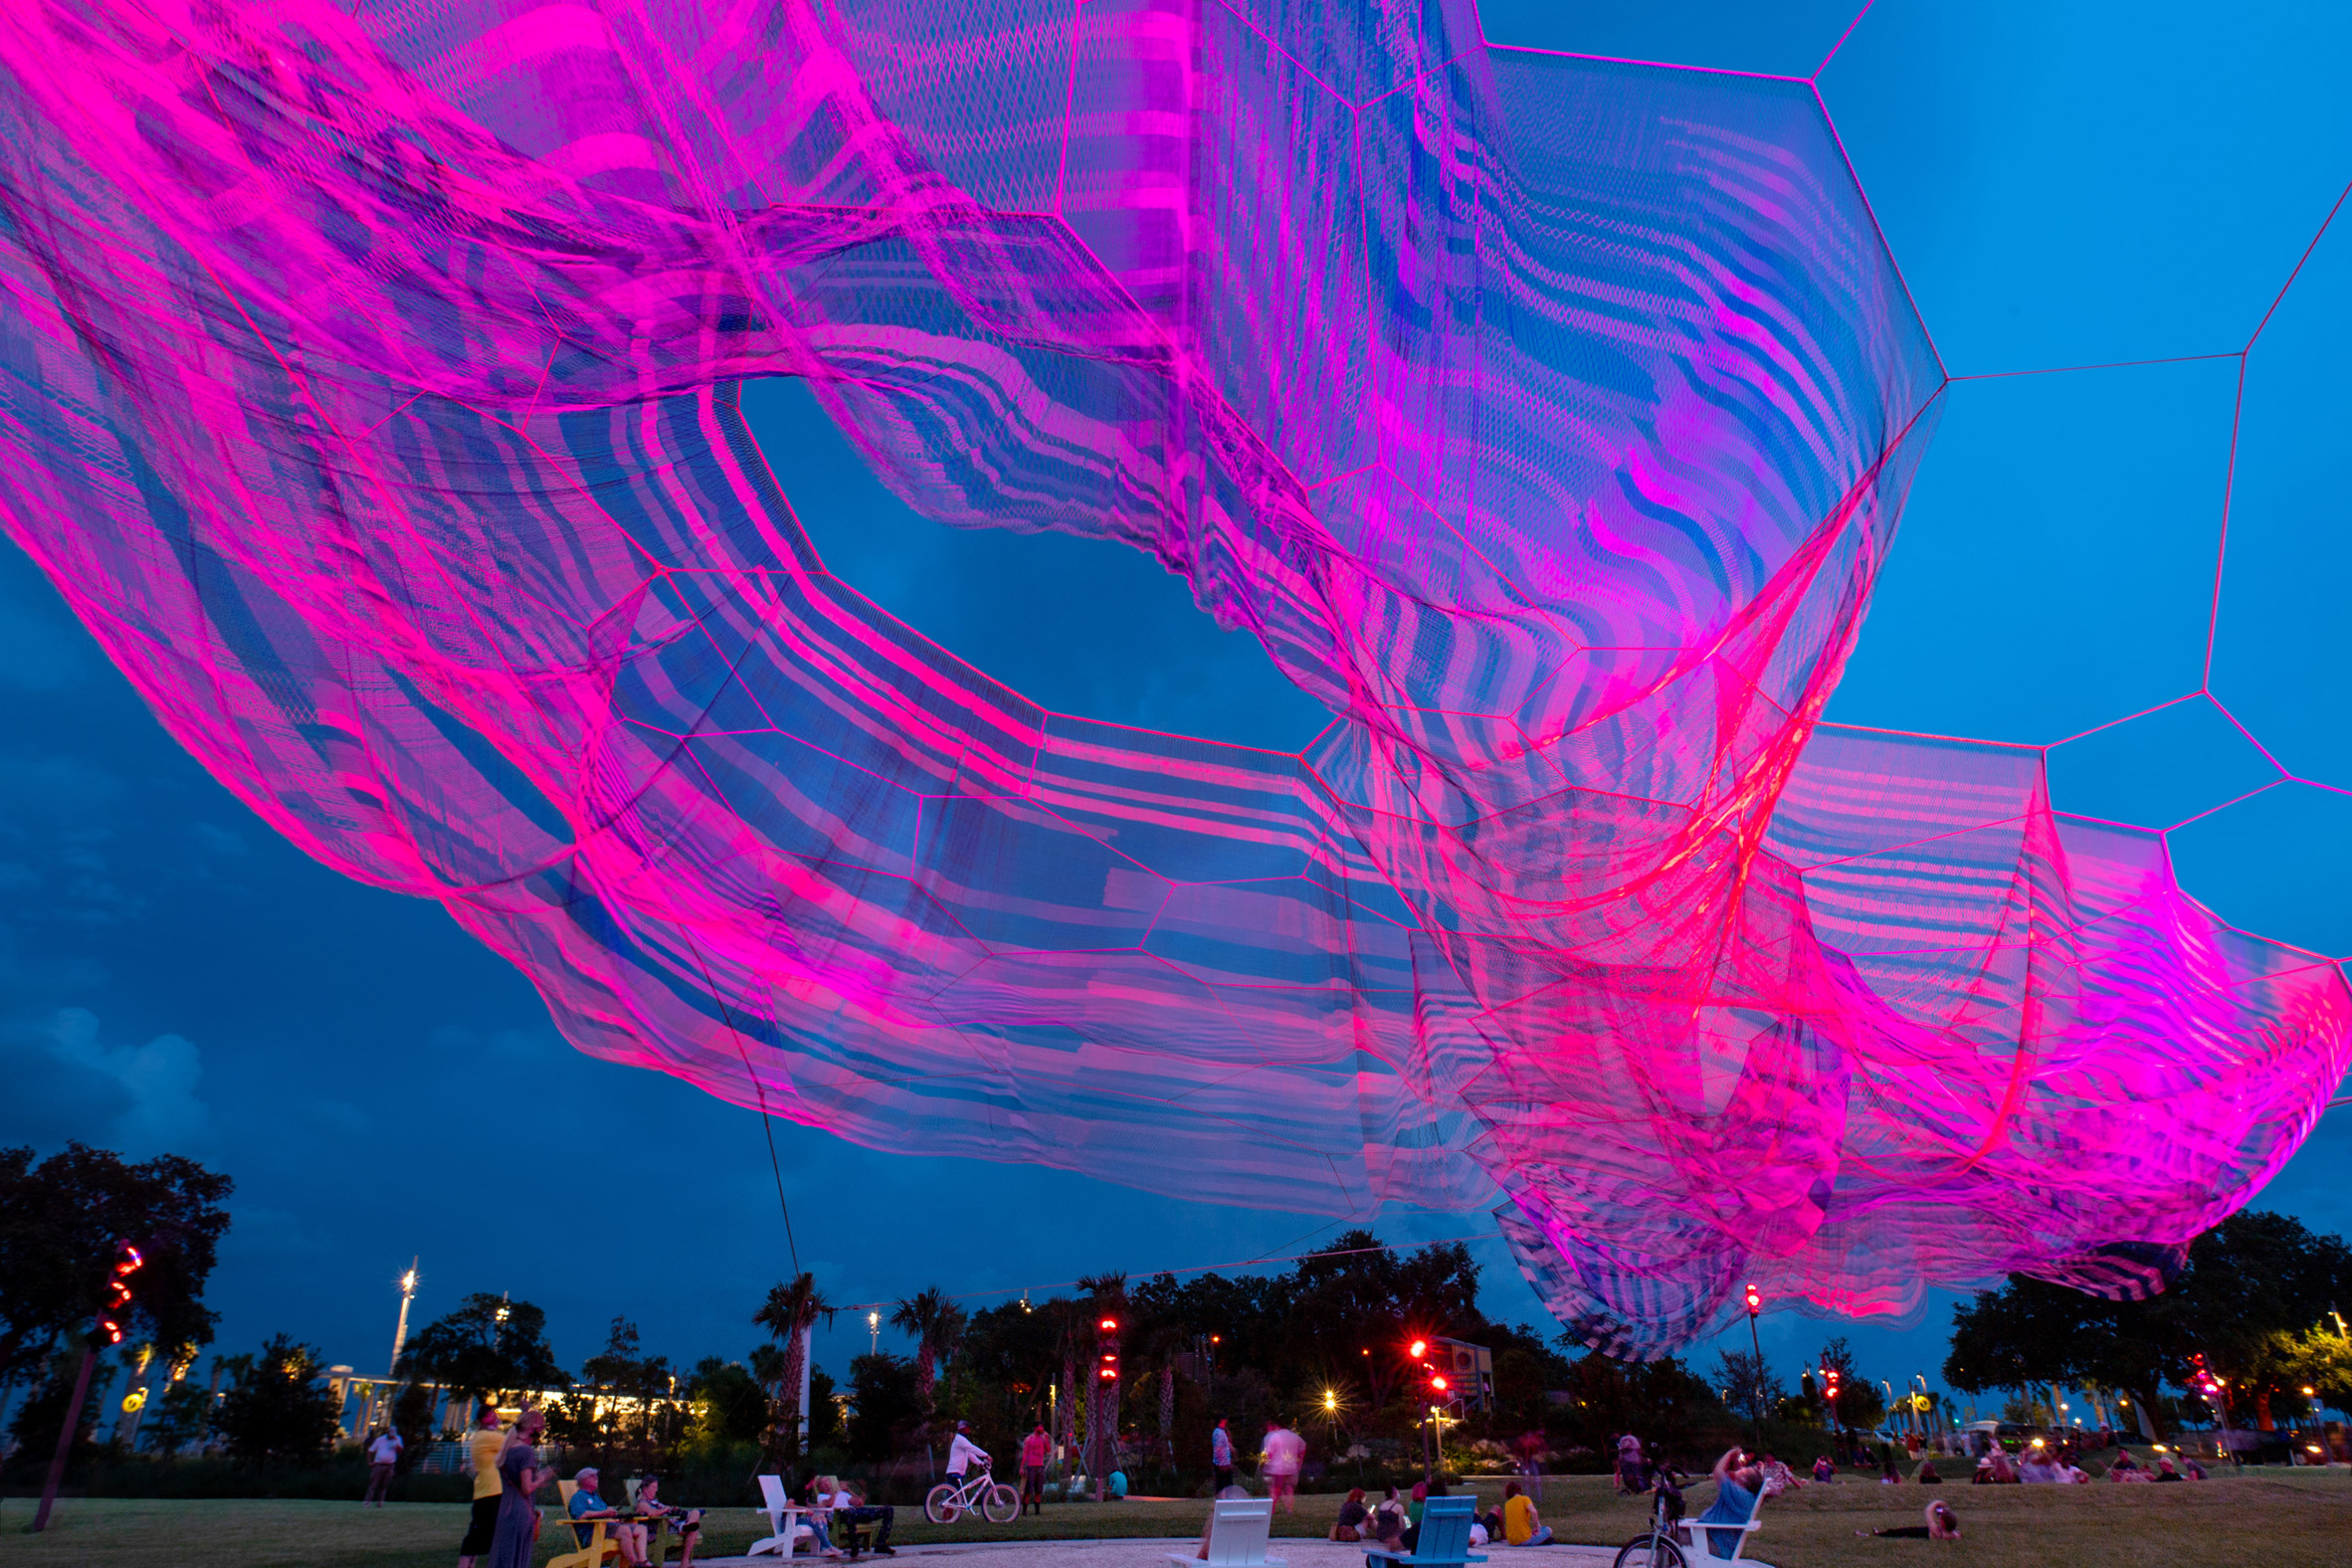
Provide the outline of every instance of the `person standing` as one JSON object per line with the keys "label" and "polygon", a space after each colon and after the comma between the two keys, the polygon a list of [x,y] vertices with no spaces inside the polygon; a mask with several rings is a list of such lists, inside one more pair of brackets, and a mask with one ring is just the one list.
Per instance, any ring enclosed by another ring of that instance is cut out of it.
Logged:
{"label": "person standing", "polygon": [[1232,1439],[1227,1426],[1227,1418],[1219,1416],[1211,1437],[1212,1461],[1215,1492],[1221,1496],[1232,1485],[1235,1461]]}
{"label": "person standing", "polygon": [[1264,1442],[1262,1474],[1267,1484],[1270,1498],[1277,1512],[1295,1513],[1295,1492],[1306,1447],[1302,1437],[1274,1420],[1268,1420]]}
{"label": "person standing", "polygon": [[552,1467],[539,1467],[535,1446],[545,1420],[537,1409],[525,1408],[508,1436],[496,1464],[501,1488],[495,1529],[487,1568],[531,1568],[540,1518],[532,1496],[556,1476]]}
{"label": "person standing", "polygon": [[1045,1470],[1050,1456],[1051,1442],[1044,1423],[1040,1421],[1023,1443],[1020,1459],[1022,1473],[1022,1500],[1024,1512],[1035,1510],[1042,1518],[1042,1504]]}
{"label": "person standing", "polygon": [[498,1461],[505,1444],[500,1415],[494,1405],[486,1400],[477,1428],[468,1436],[466,1466],[473,1475],[472,1511],[469,1526],[459,1546],[459,1568],[473,1568],[477,1560],[490,1554],[495,1534],[501,1490]]}
{"label": "person standing", "polygon": [[363,1506],[382,1507],[404,1446],[397,1433],[388,1428],[379,1429],[366,1450],[370,1461],[370,1475],[363,1498]]}

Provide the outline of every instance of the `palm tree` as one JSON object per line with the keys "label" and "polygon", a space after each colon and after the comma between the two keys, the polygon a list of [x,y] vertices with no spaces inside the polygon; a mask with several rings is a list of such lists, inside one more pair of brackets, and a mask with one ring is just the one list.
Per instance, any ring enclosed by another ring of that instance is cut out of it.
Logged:
{"label": "palm tree", "polygon": [[893,1326],[911,1335],[916,1343],[917,1394],[927,1418],[933,1412],[937,1367],[941,1359],[951,1355],[961,1339],[966,1321],[965,1311],[935,1285],[896,1302],[889,1320]]}
{"label": "palm tree", "polygon": [[802,1436],[799,1397],[809,1331],[821,1316],[829,1325],[837,1310],[819,1291],[810,1273],[804,1272],[788,1284],[780,1282],[771,1287],[764,1303],[752,1316],[753,1325],[766,1328],[781,1348],[781,1358],[773,1364],[777,1375],[771,1396],[771,1436],[779,1453],[797,1456]]}

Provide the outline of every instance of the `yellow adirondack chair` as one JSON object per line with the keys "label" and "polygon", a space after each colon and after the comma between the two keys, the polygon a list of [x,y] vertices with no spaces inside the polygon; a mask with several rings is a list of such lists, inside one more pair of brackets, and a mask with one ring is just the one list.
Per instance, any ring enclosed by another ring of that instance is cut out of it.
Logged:
{"label": "yellow adirondack chair", "polygon": [[[608,1537],[609,1520],[586,1521],[593,1531],[589,1545],[551,1558],[543,1568],[601,1568],[608,1559],[618,1555],[618,1542]],[[577,1481],[562,1478],[558,1483],[564,1520],[559,1528],[570,1529],[569,1503],[577,1490]]]}

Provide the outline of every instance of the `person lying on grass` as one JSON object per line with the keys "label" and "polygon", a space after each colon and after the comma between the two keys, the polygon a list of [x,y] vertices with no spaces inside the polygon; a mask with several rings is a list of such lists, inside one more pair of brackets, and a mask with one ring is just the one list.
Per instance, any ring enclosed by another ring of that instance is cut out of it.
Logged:
{"label": "person lying on grass", "polygon": [[1924,1510],[1925,1525],[1883,1528],[1872,1531],[1856,1531],[1856,1535],[1869,1537],[1956,1540],[1961,1538],[1960,1527],[1955,1513],[1947,1503],[1939,1500],[1927,1504]]}

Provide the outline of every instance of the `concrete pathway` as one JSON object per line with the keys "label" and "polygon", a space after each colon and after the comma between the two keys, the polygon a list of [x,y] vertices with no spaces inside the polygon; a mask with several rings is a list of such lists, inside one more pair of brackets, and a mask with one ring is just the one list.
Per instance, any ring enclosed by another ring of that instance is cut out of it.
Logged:
{"label": "concrete pathway", "polygon": [[[863,1557],[859,1561],[882,1564],[953,1558],[964,1559],[964,1568],[1019,1568],[1032,1562],[1044,1568],[1166,1568],[1166,1553],[1197,1550],[1198,1538],[1126,1538],[1085,1540],[1044,1540],[901,1545],[895,1559]],[[1528,1568],[1613,1568],[1617,1547],[1563,1546],[1487,1549],[1492,1564],[1523,1563]],[[1276,1538],[1269,1542],[1269,1555],[1282,1559],[1292,1568],[1363,1568],[1363,1546],[1324,1540]],[[697,1559],[697,1568],[830,1568],[829,1560],[803,1554],[788,1560],[773,1556]]]}

